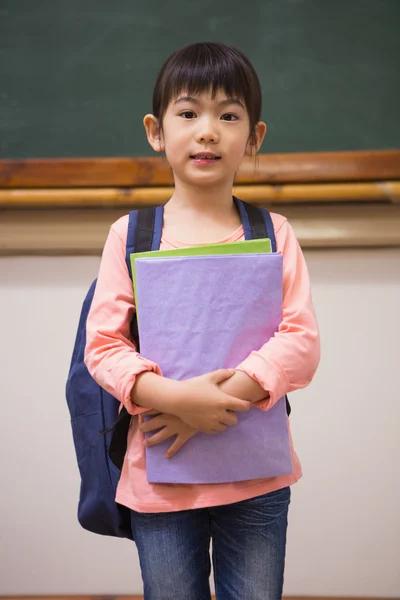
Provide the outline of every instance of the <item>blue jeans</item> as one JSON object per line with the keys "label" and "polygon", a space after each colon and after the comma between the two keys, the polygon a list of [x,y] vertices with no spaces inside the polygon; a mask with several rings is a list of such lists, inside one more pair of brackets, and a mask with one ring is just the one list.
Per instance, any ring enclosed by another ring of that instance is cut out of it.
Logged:
{"label": "blue jeans", "polygon": [[212,557],[217,600],[280,600],[282,595],[286,542],[287,518],[291,492],[289,486],[273,492],[232,504],[207,508],[164,513],[140,513],[132,511],[132,530],[138,550],[144,586],[144,600],[210,600],[209,576],[211,568],[209,547],[211,538],[213,543]]}

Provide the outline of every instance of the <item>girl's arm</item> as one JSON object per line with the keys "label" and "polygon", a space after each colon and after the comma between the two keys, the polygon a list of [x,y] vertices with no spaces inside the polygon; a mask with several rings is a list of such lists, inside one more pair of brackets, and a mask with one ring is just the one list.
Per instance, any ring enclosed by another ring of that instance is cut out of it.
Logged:
{"label": "girl's arm", "polygon": [[130,335],[130,325],[135,308],[132,282],[130,278],[125,260],[125,242],[118,231],[126,216],[111,227],[103,252],[94,296],[87,320],[87,338],[85,352],[85,363],[92,377],[105,389],[124,404],[130,414],[137,414],[148,409],[135,406],[131,399],[131,391],[138,374],[147,371],[152,371],[162,376],[161,370],[157,364],[140,356]]}
{"label": "girl's arm", "polygon": [[257,405],[263,409],[270,409],[279,398],[290,392],[307,386],[311,381],[319,363],[320,355],[319,333],[312,301],[309,277],[305,259],[292,228],[284,218],[276,229],[277,250],[283,255],[283,317],[277,333],[259,349],[251,353],[237,368],[237,373],[231,378],[219,385],[222,390],[232,395],[254,402],[260,401]]}

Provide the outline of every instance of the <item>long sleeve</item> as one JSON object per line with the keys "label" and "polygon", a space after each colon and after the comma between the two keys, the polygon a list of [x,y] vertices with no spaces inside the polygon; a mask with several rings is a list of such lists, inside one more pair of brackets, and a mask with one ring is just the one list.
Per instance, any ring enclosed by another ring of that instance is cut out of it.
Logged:
{"label": "long sleeve", "polygon": [[320,353],[319,333],[314,308],[312,303],[309,277],[305,259],[294,233],[285,218],[276,232],[277,249],[283,256],[283,300],[282,321],[276,334],[258,350],[251,353],[237,368],[253,378],[265,390],[269,392],[269,399],[256,403],[258,407],[265,410],[271,408],[279,398],[290,392],[307,386],[311,381],[319,363]]}
{"label": "long sleeve", "polygon": [[127,217],[111,227],[103,252],[95,292],[86,325],[87,338],[85,352],[85,363],[92,377],[104,388],[124,404],[130,414],[135,414],[148,410],[136,406],[132,403],[130,394],[137,374],[147,370],[151,370],[161,375],[161,370],[155,363],[140,356],[130,336],[130,324],[135,309],[132,282],[129,275],[125,260],[125,243],[116,229],[115,225],[127,224]]}

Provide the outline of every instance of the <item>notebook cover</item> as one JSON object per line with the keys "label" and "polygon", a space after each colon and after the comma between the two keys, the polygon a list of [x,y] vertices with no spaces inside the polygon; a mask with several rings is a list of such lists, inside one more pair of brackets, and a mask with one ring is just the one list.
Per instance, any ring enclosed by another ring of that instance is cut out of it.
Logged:
{"label": "notebook cover", "polygon": [[[139,331],[142,355],[158,363],[166,377],[181,380],[225,367],[235,367],[253,351],[258,349],[273,336],[282,319],[282,256],[276,252],[255,254],[146,258],[137,256],[135,261],[137,296],[136,301],[140,314]],[[171,459],[163,458],[166,451],[173,439],[146,449],[147,481],[154,483],[222,483],[276,476],[292,473],[292,467],[285,402],[283,397],[270,411],[262,411],[256,407],[245,413],[237,413],[239,424],[215,435],[198,433]]]}

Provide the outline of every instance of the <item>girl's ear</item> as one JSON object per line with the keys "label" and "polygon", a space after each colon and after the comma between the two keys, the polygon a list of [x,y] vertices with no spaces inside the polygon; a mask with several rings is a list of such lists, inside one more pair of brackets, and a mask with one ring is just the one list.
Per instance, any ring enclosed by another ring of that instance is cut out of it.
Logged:
{"label": "girl's ear", "polygon": [[144,117],[143,121],[148,141],[152,148],[157,152],[162,152],[164,149],[164,143],[163,138],[158,119],[152,114],[148,114]]}
{"label": "girl's ear", "polygon": [[246,150],[246,155],[257,154],[261,146],[267,131],[267,126],[265,122],[259,121],[255,127],[255,135],[253,140],[249,140]]}

